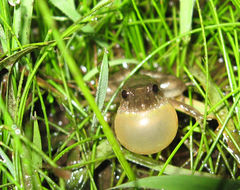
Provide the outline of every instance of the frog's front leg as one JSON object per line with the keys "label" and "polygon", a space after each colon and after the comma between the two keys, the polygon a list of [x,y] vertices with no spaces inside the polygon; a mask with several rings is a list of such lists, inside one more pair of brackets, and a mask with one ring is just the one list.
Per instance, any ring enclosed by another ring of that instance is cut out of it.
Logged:
{"label": "frog's front leg", "polygon": [[195,118],[196,120],[200,125],[203,130],[203,116],[198,110],[191,106],[184,103],[171,98],[168,98],[168,102],[177,110],[182,112]]}

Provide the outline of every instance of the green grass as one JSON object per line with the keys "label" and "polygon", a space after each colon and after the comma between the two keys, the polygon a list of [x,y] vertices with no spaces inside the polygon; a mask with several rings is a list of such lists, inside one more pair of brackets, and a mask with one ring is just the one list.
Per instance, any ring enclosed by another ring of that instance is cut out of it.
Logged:
{"label": "green grass", "polygon": [[[220,179],[225,177],[223,188],[235,187],[239,188],[240,144],[240,114],[239,110],[240,70],[239,48],[240,6],[238,0],[228,1],[219,0],[200,1],[182,0],[180,5],[178,1],[158,1],[112,0],[94,1],[37,0],[32,4],[31,0],[13,1],[1,0],[0,5],[0,72],[1,76],[0,119],[0,188],[6,190],[12,187],[19,189],[96,189],[112,188],[143,177],[142,181],[126,184],[125,187],[135,185],[139,187],[172,189],[182,187],[188,183],[191,190],[201,179],[209,189],[216,188],[224,182]],[[196,108],[203,113],[204,119],[202,128],[187,115],[179,113],[179,130],[174,142],[165,150],[157,154],[147,156],[137,155],[122,148],[115,137],[111,122],[105,122],[104,115],[111,113],[112,119],[116,110],[111,108],[117,93],[126,80],[142,69],[155,70],[160,68],[165,73],[176,75],[190,85],[184,95],[189,97],[191,105],[197,100],[201,102]],[[104,101],[107,89],[107,84],[114,72],[121,70],[123,64],[128,64],[132,69],[130,74],[122,82],[113,97],[108,102]],[[183,184],[173,183],[162,184],[166,176],[170,180],[179,180]],[[213,115],[219,126],[207,120],[209,114]],[[214,184],[208,184],[210,177],[214,177]]]}

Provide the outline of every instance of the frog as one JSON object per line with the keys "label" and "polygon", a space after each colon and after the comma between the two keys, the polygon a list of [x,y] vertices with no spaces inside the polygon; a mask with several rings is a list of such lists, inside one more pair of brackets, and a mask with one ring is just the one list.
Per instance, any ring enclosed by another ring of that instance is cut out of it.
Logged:
{"label": "frog", "polygon": [[[203,116],[199,111],[191,106],[186,104],[183,102],[176,99],[176,97],[180,97],[187,87],[184,82],[175,76],[168,74],[164,74],[157,71],[152,71],[142,70],[137,74],[128,79],[115,100],[120,103],[114,118],[113,126],[115,134],[120,144],[133,153],[147,155],[159,152],[169,146],[176,136],[178,129],[178,118],[176,109],[181,111],[193,117],[202,125]],[[109,86],[107,91],[108,95],[113,93],[119,85],[119,81],[123,80],[130,72],[129,70],[114,74],[109,82]]]}

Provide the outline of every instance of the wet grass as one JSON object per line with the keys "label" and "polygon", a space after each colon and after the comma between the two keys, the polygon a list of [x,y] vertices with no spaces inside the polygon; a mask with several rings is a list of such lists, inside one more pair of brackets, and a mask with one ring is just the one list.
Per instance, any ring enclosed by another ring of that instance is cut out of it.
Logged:
{"label": "wet grass", "polygon": [[[223,188],[232,187],[239,187],[240,145],[239,130],[240,132],[239,93],[240,86],[239,31],[240,5],[238,1],[185,1],[149,1],[91,1],[37,0],[33,3],[29,0],[0,2],[0,63],[1,85],[0,110],[1,141],[0,152],[1,160],[0,164],[1,190],[13,187],[20,189],[103,189],[114,187],[138,178],[144,178],[144,182],[139,182],[139,186],[150,188],[185,188],[184,184],[189,184],[192,190],[199,180],[204,180],[208,188],[215,188],[224,183]],[[179,128],[177,136],[168,148],[156,154],[147,156],[137,155],[128,151],[121,147],[115,137],[112,127],[112,120],[106,122],[104,117],[112,112],[111,119],[116,111],[114,100],[124,81],[142,69],[156,70],[175,75],[189,85],[184,94],[188,99],[188,103],[196,107],[204,116],[202,127],[192,118],[179,112]],[[117,91],[109,101],[105,101],[107,86],[112,74],[127,66],[131,68],[131,72],[120,85]],[[172,183],[152,185],[166,175],[176,181],[177,174],[182,184]],[[222,181],[216,178],[214,185],[206,182],[211,180],[200,176],[228,178],[235,181]],[[183,179],[181,175],[188,175],[190,178]],[[151,176],[159,176],[159,178],[147,178]],[[192,174],[200,178],[191,178]],[[208,120],[211,115],[212,121]]]}

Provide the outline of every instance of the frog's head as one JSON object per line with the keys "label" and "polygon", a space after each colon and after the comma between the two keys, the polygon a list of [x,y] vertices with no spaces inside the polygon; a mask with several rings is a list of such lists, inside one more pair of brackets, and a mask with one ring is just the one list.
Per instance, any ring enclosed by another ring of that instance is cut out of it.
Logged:
{"label": "frog's head", "polygon": [[119,112],[123,111],[124,112],[135,112],[144,111],[158,107],[164,101],[163,94],[159,89],[157,81],[156,81],[150,77],[143,75],[136,75],[129,79],[125,84],[122,89],[120,94],[119,95],[120,103]]}

